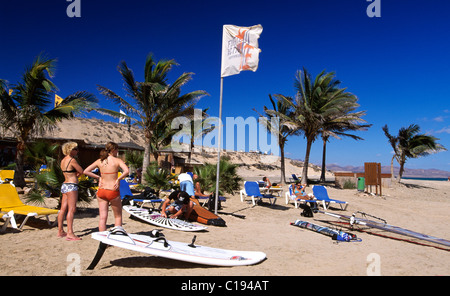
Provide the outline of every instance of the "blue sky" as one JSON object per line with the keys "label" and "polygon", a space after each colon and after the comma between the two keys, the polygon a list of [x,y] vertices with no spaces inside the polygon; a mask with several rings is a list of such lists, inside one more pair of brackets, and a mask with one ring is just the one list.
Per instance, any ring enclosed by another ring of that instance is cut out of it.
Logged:
{"label": "blue sky", "polygon": [[[123,59],[133,71],[138,80],[142,80],[144,62],[148,53],[153,53],[156,59],[174,59],[180,64],[172,72],[170,77],[175,78],[184,72],[195,72],[194,78],[182,91],[205,90],[211,95],[199,101],[199,108],[209,108],[210,116],[218,116],[219,100],[222,26],[227,23],[240,26],[263,25],[263,31],[259,41],[261,52],[258,70],[224,78],[223,117],[256,116],[253,107],[262,112],[263,106],[269,104],[268,95],[277,93],[294,96],[293,82],[296,71],[304,67],[315,76],[323,70],[336,72],[336,76],[348,90],[359,97],[360,110],[368,111],[364,119],[373,125],[368,131],[358,133],[365,141],[356,141],[348,139],[330,141],[327,151],[327,163],[358,166],[368,162],[379,162],[383,165],[389,165],[393,153],[381,128],[387,123],[392,134],[413,123],[418,124],[423,132],[437,137],[443,146],[450,147],[450,55],[449,20],[450,2],[443,0],[381,0],[381,17],[369,18],[365,11],[371,3],[365,0],[225,1],[147,1],[81,0],[81,18],[69,18],[65,11],[70,2],[63,0],[38,1],[0,1],[0,23],[2,42],[0,49],[0,78],[16,83],[24,69],[39,53],[44,52],[49,57],[58,59],[56,75],[54,81],[60,90],[58,94],[63,97],[80,90],[90,91],[99,98],[102,107],[119,110],[99,94],[95,86],[102,85],[123,95],[122,82],[116,67]],[[450,171],[450,152],[443,152],[423,158],[408,160],[406,168],[434,168]],[[306,142],[302,136],[289,138],[286,150],[287,157],[304,159]],[[321,164],[322,144],[320,139],[313,144],[310,162]]]}

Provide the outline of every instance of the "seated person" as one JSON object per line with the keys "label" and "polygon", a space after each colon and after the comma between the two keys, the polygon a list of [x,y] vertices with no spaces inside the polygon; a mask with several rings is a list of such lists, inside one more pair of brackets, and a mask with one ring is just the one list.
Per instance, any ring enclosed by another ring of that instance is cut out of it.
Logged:
{"label": "seated person", "polygon": [[193,179],[195,183],[194,188],[195,196],[198,197],[208,197],[208,198],[212,196],[212,193],[208,195],[204,194],[201,189],[200,183],[195,181],[198,177],[198,175],[194,174],[193,177]]}
{"label": "seated person", "polygon": [[161,213],[163,217],[169,217],[174,219],[179,217],[184,214],[184,217],[187,221],[193,209],[193,203],[190,199],[190,195],[183,191],[173,191],[163,203]]}
{"label": "seated person", "polygon": [[272,185],[268,177],[263,177],[264,184],[264,188],[270,188]]}
{"label": "seated person", "polygon": [[306,184],[300,184],[300,182],[297,182],[293,187],[293,192],[296,197],[303,199],[313,200],[314,198],[315,197],[306,194],[305,191]]}

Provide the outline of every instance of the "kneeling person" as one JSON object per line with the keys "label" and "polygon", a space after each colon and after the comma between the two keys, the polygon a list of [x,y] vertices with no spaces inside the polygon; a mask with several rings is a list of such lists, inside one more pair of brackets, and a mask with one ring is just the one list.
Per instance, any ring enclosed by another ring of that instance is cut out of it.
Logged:
{"label": "kneeling person", "polygon": [[163,217],[178,218],[184,214],[184,217],[187,221],[193,209],[193,203],[190,199],[189,193],[182,191],[173,191],[169,196],[162,205],[162,209],[161,213]]}

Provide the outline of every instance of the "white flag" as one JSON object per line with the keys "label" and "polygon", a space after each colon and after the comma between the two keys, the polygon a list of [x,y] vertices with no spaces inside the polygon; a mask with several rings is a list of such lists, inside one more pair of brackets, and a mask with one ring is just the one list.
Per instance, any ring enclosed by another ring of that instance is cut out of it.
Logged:
{"label": "white flag", "polygon": [[[124,123],[126,121],[126,117],[120,116],[119,119],[119,123]],[[126,113],[122,110],[120,108],[120,114],[126,115]]]}
{"label": "white flag", "polygon": [[221,77],[223,77],[238,74],[244,70],[250,70],[254,72],[258,69],[259,54],[261,50],[258,47],[258,40],[263,29],[261,25],[257,25],[249,27],[240,27],[232,25],[224,25],[223,28],[222,54]]}

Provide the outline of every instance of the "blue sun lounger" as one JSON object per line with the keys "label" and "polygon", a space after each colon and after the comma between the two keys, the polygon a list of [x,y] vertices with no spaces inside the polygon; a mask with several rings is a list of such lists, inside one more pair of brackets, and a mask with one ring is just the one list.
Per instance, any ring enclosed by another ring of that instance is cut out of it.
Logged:
{"label": "blue sun lounger", "polygon": [[290,180],[291,178],[290,182],[300,182],[301,181],[297,176],[296,174],[291,174],[292,178],[291,176]]}
{"label": "blue sun lounger", "polygon": [[324,186],[316,185],[312,188],[314,196],[317,200],[317,201],[321,201],[324,209],[326,210],[328,206],[332,203],[339,204],[342,210],[346,210],[347,206],[348,206],[348,202],[332,199],[328,196],[327,190]]}
{"label": "blue sun lounger", "polygon": [[285,193],[286,200],[286,204],[288,204],[290,200],[293,200],[294,202],[295,208],[298,208],[300,203],[303,202],[306,204],[308,204],[308,202],[311,207],[316,207],[317,201],[318,200],[310,200],[305,198],[297,197],[293,192],[293,185],[289,185],[289,191]]}
{"label": "blue sun lounger", "polygon": [[138,202],[142,203],[141,207],[146,203],[150,203],[150,204],[154,210],[155,207],[155,203],[160,203],[160,207],[163,200],[161,199],[148,199],[134,198],[134,197],[133,193],[132,193],[128,183],[124,180],[120,180],[120,193],[122,201],[125,197],[131,197],[131,202]]}
{"label": "blue sun lounger", "polygon": [[246,181],[244,184],[244,189],[240,191],[240,195],[242,203],[244,201],[246,196],[251,196],[253,205],[256,205],[256,199],[261,200],[262,202],[262,198],[267,198],[271,204],[272,205],[274,205],[276,201],[276,196],[269,194],[261,194],[258,182],[252,181]]}
{"label": "blue sun lounger", "polygon": [[[210,197],[201,196],[197,196],[196,194],[195,198],[196,198],[200,201],[198,202],[202,202],[202,206],[205,206],[207,202],[208,202]],[[219,200],[222,202],[226,202],[226,198],[222,196],[219,196]]]}

